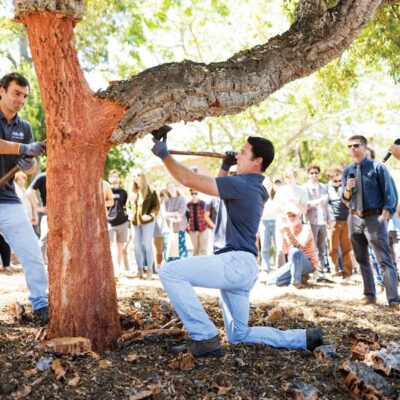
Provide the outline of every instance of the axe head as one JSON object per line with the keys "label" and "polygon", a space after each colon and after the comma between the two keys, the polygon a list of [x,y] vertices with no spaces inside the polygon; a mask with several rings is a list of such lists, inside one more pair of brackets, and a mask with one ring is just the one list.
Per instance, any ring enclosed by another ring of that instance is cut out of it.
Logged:
{"label": "axe head", "polygon": [[167,125],[165,125],[156,130],[154,130],[150,133],[154,136],[155,139],[162,141],[166,141],[167,137],[167,133],[173,128]]}

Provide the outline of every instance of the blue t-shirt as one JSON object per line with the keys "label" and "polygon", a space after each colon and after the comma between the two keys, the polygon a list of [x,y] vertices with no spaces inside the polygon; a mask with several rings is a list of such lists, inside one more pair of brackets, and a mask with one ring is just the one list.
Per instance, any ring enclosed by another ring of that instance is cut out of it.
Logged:
{"label": "blue t-shirt", "polygon": [[265,188],[262,184],[264,176],[260,174],[240,174],[233,176],[221,177],[217,177],[216,181],[219,193],[222,200],[218,214],[216,223],[214,245],[214,254],[223,253],[229,251],[246,251],[252,253],[257,257],[256,236],[263,211],[264,205],[268,198],[268,194]]}
{"label": "blue t-shirt", "polygon": [[[29,123],[16,115],[14,119],[9,124],[3,113],[0,110],[0,139],[21,143],[31,143],[33,140],[33,136],[31,127]],[[14,179],[12,176],[0,189],[0,203],[22,203],[15,192]],[[3,176],[16,165],[17,160],[19,156],[15,155],[0,155],[0,176]]]}

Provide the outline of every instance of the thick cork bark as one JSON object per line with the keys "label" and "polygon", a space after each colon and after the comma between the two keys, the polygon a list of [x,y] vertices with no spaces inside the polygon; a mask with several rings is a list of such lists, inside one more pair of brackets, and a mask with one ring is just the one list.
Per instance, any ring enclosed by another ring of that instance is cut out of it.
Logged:
{"label": "thick cork bark", "polygon": [[102,178],[107,151],[111,146],[110,135],[124,111],[122,107],[109,101],[95,98],[85,80],[74,48],[73,31],[74,20],[49,12],[36,12],[20,17],[27,28],[30,45],[46,114],[47,140],[47,174],[49,230],[48,243],[49,278],[49,291],[51,318],[49,328],[49,337],[80,336],[91,339],[94,350],[100,352],[113,347],[120,333],[116,294],[102,191]]}

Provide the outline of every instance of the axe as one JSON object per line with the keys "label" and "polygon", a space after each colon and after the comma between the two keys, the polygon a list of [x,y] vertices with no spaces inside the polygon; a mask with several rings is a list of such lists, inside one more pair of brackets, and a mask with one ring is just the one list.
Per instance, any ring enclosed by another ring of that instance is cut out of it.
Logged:
{"label": "axe", "polygon": [[[226,154],[222,153],[212,152],[203,152],[189,151],[173,150],[169,150],[169,153],[175,155],[189,155],[194,156],[209,157],[220,158],[222,159],[226,157]],[[168,132],[173,129],[169,125],[165,125],[160,128],[151,132],[155,139],[166,142]]]}

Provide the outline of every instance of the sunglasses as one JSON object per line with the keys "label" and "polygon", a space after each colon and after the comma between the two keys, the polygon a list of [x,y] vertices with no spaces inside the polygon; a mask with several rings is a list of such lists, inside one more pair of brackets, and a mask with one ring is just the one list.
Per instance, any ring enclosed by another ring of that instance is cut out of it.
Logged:
{"label": "sunglasses", "polygon": [[319,172],[314,171],[316,172],[311,172],[308,174],[313,175],[319,175]]}
{"label": "sunglasses", "polygon": [[351,149],[353,147],[357,149],[361,146],[363,146],[362,144],[356,143],[355,144],[351,144],[347,145],[348,149]]}
{"label": "sunglasses", "polygon": [[287,213],[287,217],[289,218],[293,218],[297,217],[297,215],[293,213]]}
{"label": "sunglasses", "polygon": [[191,192],[191,195],[198,195],[198,192]]}
{"label": "sunglasses", "polygon": [[333,180],[334,183],[340,183],[343,181],[341,180]]}

